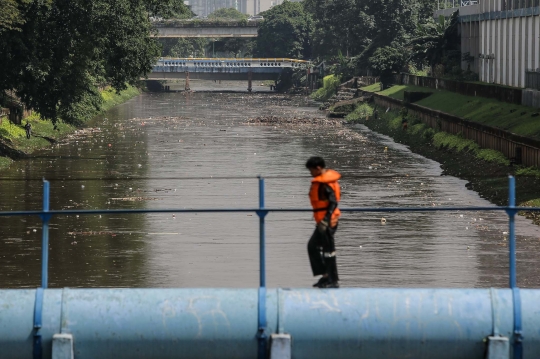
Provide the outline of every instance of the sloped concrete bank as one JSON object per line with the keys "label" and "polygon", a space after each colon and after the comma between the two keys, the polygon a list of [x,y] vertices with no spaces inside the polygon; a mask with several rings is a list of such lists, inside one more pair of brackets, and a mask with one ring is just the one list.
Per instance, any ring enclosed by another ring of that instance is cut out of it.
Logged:
{"label": "sloped concrete bank", "polygon": [[[478,192],[480,196],[498,205],[506,205],[508,201],[508,175],[516,175],[517,197],[518,204],[526,206],[540,206],[540,172],[528,169],[522,166],[510,166],[499,162],[482,159],[473,151],[465,147],[460,149],[433,141],[436,132],[427,126],[418,118],[408,115],[408,125],[405,130],[402,125],[402,115],[394,110],[387,111],[388,107],[371,104],[372,108],[380,114],[376,120],[372,114],[354,122],[363,124],[373,131],[392,137],[395,141],[406,145],[414,152],[441,163],[444,175],[455,176],[467,180],[467,188]],[[540,226],[540,213],[529,212],[523,214],[532,219]]]}

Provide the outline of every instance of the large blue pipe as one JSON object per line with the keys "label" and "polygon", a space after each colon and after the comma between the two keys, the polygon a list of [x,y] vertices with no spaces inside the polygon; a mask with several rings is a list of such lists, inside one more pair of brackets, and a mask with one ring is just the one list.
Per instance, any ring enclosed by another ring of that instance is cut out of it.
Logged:
{"label": "large blue pipe", "polygon": [[[292,335],[292,358],[431,358],[483,358],[486,345],[485,339],[496,331],[512,340],[513,330],[513,315],[512,292],[508,289],[351,289],[325,290],[297,289],[272,289],[267,291],[267,330],[269,334],[281,332]],[[258,290],[252,289],[67,289],[48,289],[44,291],[42,335],[44,359],[50,358],[52,337],[56,332],[73,334],[76,359],[112,358],[116,359],[221,358],[257,358],[257,318]],[[0,290],[0,359],[31,358],[35,290]],[[524,358],[538,358],[540,351],[540,290],[521,290],[524,340]]]}

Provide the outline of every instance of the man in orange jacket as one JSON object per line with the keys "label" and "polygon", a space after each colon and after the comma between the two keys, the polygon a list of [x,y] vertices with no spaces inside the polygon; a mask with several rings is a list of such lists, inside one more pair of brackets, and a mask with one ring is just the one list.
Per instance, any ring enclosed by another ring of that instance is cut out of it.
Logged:
{"label": "man in orange jacket", "polygon": [[327,169],[323,158],[319,157],[312,157],[307,161],[306,166],[313,177],[309,196],[313,209],[316,228],[308,243],[308,253],[312,270],[314,276],[322,275],[319,281],[312,286],[322,288],[339,288],[339,281],[336,260],[334,236],[338,226],[338,220],[340,216],[340,212],[337,207],[340,200],[340,187],[338,181],[342,175],[332,169]]}

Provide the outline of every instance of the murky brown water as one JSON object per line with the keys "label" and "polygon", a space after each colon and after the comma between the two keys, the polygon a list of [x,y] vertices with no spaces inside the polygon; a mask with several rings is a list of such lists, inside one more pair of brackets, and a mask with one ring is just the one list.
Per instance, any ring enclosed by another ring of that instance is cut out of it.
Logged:
{"label": "murky brown water", "polygon": [[[41,207],[42,176],[51,180],[51,209],[253,207],[258,205],[256,179],[243,179],[238,177],[267,175],[267,207],[309,207],[307,192],[310,184],[303,164],[310,155],[323,155],[333,167],[342,173],[343,200],[341,206],[378,206],[489,205],[475,193],[467,190],[464,181],[451,177],[442,177],[438,164],[410,152],[405,148],[360,126],[356,128],[280,128],[243,125],[245,118],[268,114],[323,116],[301,99],[272,94],[244,94],[196,93],[189,95],[177,94],[144,94],[112,110],[91,125],[101,130],[87,131],[27,160],[20,161],[1,174],[0,210],[33,210]],[[258,219],[255,214],[164,214],[57,216],[51,221],[50,244],[50,286],[55,287],[255,287],[258,283]],[[456,213],[385,213],[386,225],[381,224],[381,214],[344,214],[337,235],[339,269],[344,287],[482,287],[507,285],[507,219],[503,213]],[[314,226],[309,213],[272,213],[267,218],[267,269],[269,286],[305,287],[313,284],[306,251],[306,244]],[[41,224],[37,218],[0,218],[0,287],[34,287],[40,284],[40,250]],[[538,287],[540,281],[537,252],[540,247],[540,229],[520,217],[517,222],[518,238],[518,281],[521,286]],[[237,179],[218,180],[211,177],[233,177]],[[163,120],[162,115],[181,118]],[[193,176],[206,179],[180,179]]]}

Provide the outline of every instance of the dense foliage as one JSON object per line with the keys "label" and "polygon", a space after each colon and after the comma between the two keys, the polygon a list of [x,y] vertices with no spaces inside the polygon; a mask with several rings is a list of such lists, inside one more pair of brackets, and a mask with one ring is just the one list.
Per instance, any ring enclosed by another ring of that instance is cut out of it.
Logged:
{"label": "dense foliage", "polygon": [[460,72],[460,41],[457,31],[457,15],[450,20],[434,21],[433,14],[436,3],[430,0],[305,0],[300,3],[285,2],[281,5],[274,7],[264,13],[265,20],[259,31],[257,41],[256,54],[260,56],[290,56],[325,61],[331,72],[343,78],[355,75],[375,75],[385,79],[392,78],[392,74],[403,70],[442,66],[444,74]]}
{"label": "dense foliage", "polygon": [[208,15],[209,20],[210,19],[216,19],[237,20],[246,20],[248,17],[248,15],[244,14],[237,10],[233,8],[221,8]]}
{"label": "dense foliage", "polygon": [[255,56],[264,57],[290,57],[300,59],[306,59],[311,57],[311,35],[313,31],[313,23],[310,15],[305,11],[302,3],[286,1],[285,2],[262,13],[264,19],[259,28],[256,43]]}
{"label": "dense foliage", "polygon": [[102,101],[98,89],[109,85],[118,90],[126,89],[126,84],[134,84],[151,69],[152,65],[160,54],[160,45],[150,37],[153,30],[149,17],[173,15],[186,9],[182,1],[176,0],[12,0],[0,0],[0,5],[8,5],[9,12],[2,11],[0,27],[0,91],[14,90],[26,106],[37,111],[44,117],[55,121],[60,118],[67,122],[73,122],[84,115],[99,108]]}

